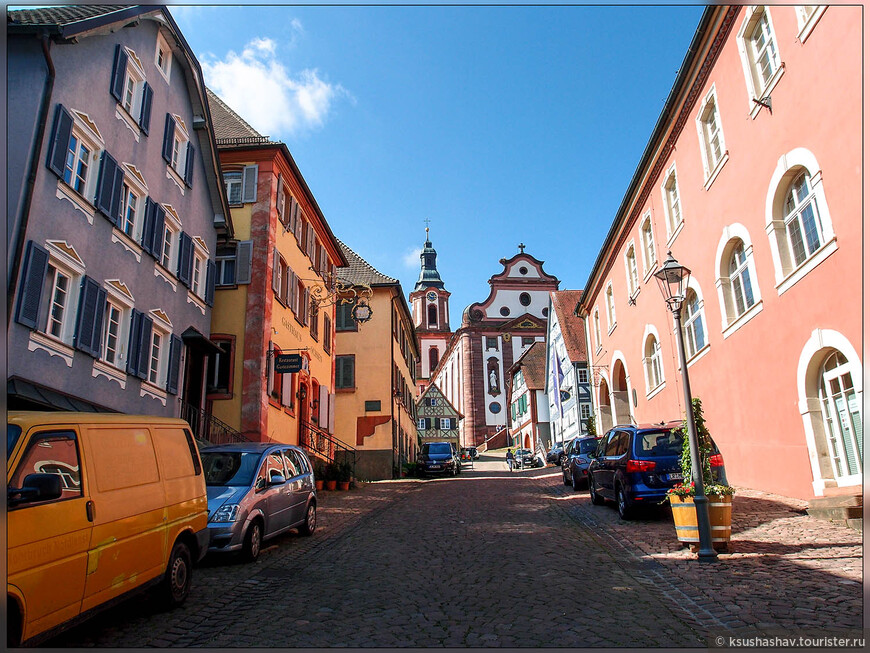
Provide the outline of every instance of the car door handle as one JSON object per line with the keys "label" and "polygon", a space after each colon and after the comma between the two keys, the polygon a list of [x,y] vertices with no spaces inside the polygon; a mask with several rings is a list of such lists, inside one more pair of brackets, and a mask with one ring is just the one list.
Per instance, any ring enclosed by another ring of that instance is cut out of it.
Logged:
{"label": "car door handle", "polygon": [[95,516],[95,506],[93,500],[88,500],[86,503],[86,515],[89,522],[94,522]]}

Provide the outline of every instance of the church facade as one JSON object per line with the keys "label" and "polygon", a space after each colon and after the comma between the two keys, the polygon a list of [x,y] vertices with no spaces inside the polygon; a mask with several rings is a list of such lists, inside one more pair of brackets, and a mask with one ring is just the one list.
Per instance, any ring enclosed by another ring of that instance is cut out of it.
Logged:
{"label": "church facade", "polygon": [[460,425],[460,442],[462,447],[495,448],[507,445],[507,405],[505,373],[535,341],[545,341],[550,292],[558,290],[559,280],[543,270],[543,262],[524,252],[525,246],[520,245],[520,251],[509,259],[500,259],[503,270],[489,279],[490,293],[485,300],[469,305],[463,313],[462,324],[449,341],[445,351],[431,375],[431,380],[464,417]]}

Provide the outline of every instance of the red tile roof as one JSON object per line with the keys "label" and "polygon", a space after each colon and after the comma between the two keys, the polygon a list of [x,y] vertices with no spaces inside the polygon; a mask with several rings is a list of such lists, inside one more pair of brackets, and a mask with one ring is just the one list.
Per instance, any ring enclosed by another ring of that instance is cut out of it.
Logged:
{"label": "red tile roof", "polygon": [[587,361],[585,328],[583,320],[574,314],[574,310],[583,292],[582,290],[566,290],[551,292],[554,313],[560,327],[569,359],[573,362]]}
{"label": "red tile roof", "polygon": [[520,358],[515,365],[523,369],[523,374],[527,387],[531,390],[541,390],[545,389],[546,371],[546,343],[537,340]]}

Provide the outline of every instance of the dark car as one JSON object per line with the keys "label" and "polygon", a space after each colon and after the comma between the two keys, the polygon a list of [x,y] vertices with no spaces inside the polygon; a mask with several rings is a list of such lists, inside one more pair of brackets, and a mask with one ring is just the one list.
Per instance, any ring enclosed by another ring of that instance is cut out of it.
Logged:
{"label": "dark car", "polygon": [[558,466],[562,464],[564,448],[568,443],[560,442],[555,444],[546,454],[546,462],[551,463]]}
{"label": "dark car", "polygon": [[575,491],[586,485],[588,481],[587,474],[591,456],[594,452],[601,438],[593,436],[575,438],[568,443],[563,461],[561,465],[564,485],[571,485]]}
{"label": "dark car", "polygon": [[514,453],[514,469],[525,468],[532,468],[541,466],[540,460],[531,449],[517,449]]}
{"label": "dark car", "polygon": [[293,528],[305,535],[311,535],[316,527],[316,495],[312,466],[304,451],[298,447],[285,444],[250,443],[218,445],[204,448],[200,451],[207,489],[210,539],[209,552],[223,552],[240,551],[247,560],[252,561],[258,557],[263,541]]}
{"label": "dark car", "polygon": [[[591,458],[588,475],[590,496],[593,504],[600,505],[605,499],[615,501],[620,517],[629,520],[639,506],[657,504],[665,500],[667,491],[682,481],[680,458],[682,450],[683,433],[675,429],[680,428],[681,422],[672,422],[667,424],[649,425],[621,425],[611,428],[600,441]],[[715,444],[711,442],[712,448],[710,459],[714,482],[727,484],[723,458]]]}
{"label": "dark car", "polygon": [[451,442],[430,442],[422,445],[417,457],[418,468],[422,474],[439,474],[457,476],[461,471],[461,463]]}

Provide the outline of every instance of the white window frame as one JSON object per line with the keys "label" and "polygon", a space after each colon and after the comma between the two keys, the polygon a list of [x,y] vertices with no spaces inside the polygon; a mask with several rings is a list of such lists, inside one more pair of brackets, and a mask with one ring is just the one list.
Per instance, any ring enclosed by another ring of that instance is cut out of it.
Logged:
{"label": "white window frame", "polygon": [[[680,314],[680,326],[683,330],[684,338],[684,351],[687,362],[691,363],[705,354],[710,348],[709,336],[704,307],[704,301],[699,284],[694,278],[690,278],[684,302]],[[701,331],[704,342],[699,347],[695,335],[694,326],[696,322],[700,324]],[[697,307],[695,311],[690,313],[690,307],[689,303],[690,291],[697,299]]]}
{"label": "white window frame", "polygon": [[178,177],[177,182],[180,181],[182,189],[184,185],[184,176],[188,151],[188,145],[190,138],[183,120],[179,115],[173,114],[175,128],[171,153],[169,167]]}
{"label": "white window frame", "polygon": [[127,56],[127,63],[121,99],[119,105],[133,120],[137,130],[139,129],[138,120],[141,111],[144,85],[147,79],[145,72],[137,55],[132,49],[124,46]]}
{"label": "white window frame", "polygon": [[[838,249],[836,234],[826,199],[821,170],[815,157],[811,151],[805,148],[796,148],[779,158],[769,184],[765,206],[766,229],[773,257],[775,282],[777,293],[781,295],[797,283]],[[783,210],[786,194],[794,178],[803,169],[810,178],[810,188],[817,213],[817,219],[820,227],[821,247],[809,256],[799,265],[795,266]]]}
{"label": "white window frame", "polygon": [[[146,207],[146,199],[148,191],[143,179],[135,173],[139,172],[130,164],[125,163],[121,166],[125,174],[123,183],[126,189],[122,198],[121,209],[117,230],[129,238],[138,246],[144,221],[144,214]],[[134,194],[136,203],[135,212],[132,228],[129,233],[125,228],[129,206],[129,194]]]}
{"label": "white window frame", "polygon": [[616,326],[616,322],[615,301],[612,282],[607,284],[605,291],[605,300],[608,330],[608,334],[612,333]]}
{"label": "white window frame", "polygon": [[[159,389],[162,397],[166,385],[168,372],[171,341],[172,326],[163,319],[164,312],[159,309],[150,310],[148,315],[153,321],[151,334],[148,347],[148,373],[144,382]],[[154,341],[156,336],[160,339],[156,363],[156,376],[154,376]]]}
{"label": "white window frame", "polygon": [[602,346],[602,340],[600,324],[600,313],[598,307],[596,307],[593,312],[593,323],[596,342],[596,353],[601,351]]}
{"label": "white window frame", "polygon": [[168,272],[175,278],[176,272],[173,266],[173,261],[177,262],[179,237],[182,230],[182,224],[175,211],[171,206],[164,204],[163,207],[165,211],[163,251],[160,263],[161,267]]}
{"label": "white window frame", "polygon": [[[222,173],[224,186],[228,202],[230,206],[242,206],[242,174],[243,174],[241,170],[227,170]],[[233,202],[231,188],[236,186],[238,189],[238,197],[237,201]],[[228,175],[232,175],[233,179],[229,180],[227,178]],[[235,179],[236,174],[239,178]]]}
{"label": "white window frame", "polygon": [[[701,107],[696,117],[696,124],[700,145],[705,176],[705,190],[709,188],[729,158],[723,130],[722,121],[715,85],[714,84],[702,102]],[[707,126],[712,123],[716,128],[715,134],[718,138],[720,151],[718,159],[714,159],[712,136]],[[714,112],[713,120],[709,120],[711,112]]]}
{"label": "white window frame", "polygon": [[[745,9],[743,21],[737,33],[737,45],[743,69],[749,100],[750,117],[755,118],[764,106],[756,101],[768,97],[784,73],[785,67],[781,59],[773,25],[768,8],[764,6],[750,6]],[[764,49],[770,59],[771,66],[770,75],[767,80],[763,80],[763,69],[753,43],[753,36],[756,30],[761,24],[766,24],[769,30],[769,39]]]}
{"label": "white window frame", "polygon": [[442,417],[441,419],[440,417],[440,430],[444,431],[449,430],[450,430],[450,418],[446,418]]}
{"label": "white window frame", "polygon": [[[134,301],[128,290],[125,292],[127,286],[117,279],[104,282],[103,286],[107,296],[107,304],[102,329],[100,351],[100,361],[119,370],[125,371],[128,359],[129,335],[130,322]],[[114,361],[109,361],[107,355],[108,346],[109,314],[112,306],[120,312],[119,330],[117,336],[117,349]]]}
{"label": "white window frame", "polygon": [[[167,41],[163,36],[162,32],[158,31],[155,50],[154,61],[155,66],[164,80],[168,83],[170,82],[172,67],[172,51]],[[160,53],[162,49],[164,53],[164,61],[162,67],[159,61]]]}
{"label": "white window frame", "polygon": [[824,12],[827,8],[827,5],[799,5],[794,7],[797,15],[798,29],[797,37],[801,44],[805,42],[815,27]]}
{"label": "white window frame", "polygon": [[684,226],[684,218],[680,195],[676,167],[674,162],[668,169],[665,175],[664,181],[661,186],[661,193],[666,219],[666,226],[668,238],[668,245],[671,245]]}
{"label": "white window frame", "polygon": [[629,304],[636,297],[640,290],[640,283],[638,271],[637,256],[634,240],[630,240],[624,255],[624,260],[627,282],[627,286],[629,293]]}
{"label": "white window frame", "polygon": [[[46,246],[49,256],[48,269],[52,275],[51,282],[45,281],[47,292],[46,297],[43,301],[46,305],[45,321],[40,330],[45,336],[68,346],[72,346],[75,332],[75,325],[81,291],[81,281],[85,274],[85,267],[77,252],[64,241],[47,241]],[[52,312],[55,297],[58,275],[63,275],[68,281],[65,301],[59,325],[59,335],[51,334]]]}
{"label": "white window frame", "polygon": [[[754,251],[749,232],[744,226],[738,223],[734,223],[725,227],[717,248],[714,276],[719,299],[723,338],[727,338],[761,312],[763,306],[761,294],[757,276],[757,267],[754,261]],[[736,315],[736,303],[733,296],[729,268],[731,257],[738,240],[743,243],[747,266],[754,303],[751,307],[746,307],[742,314]]]}
{"label": "white window frame", "polygon": [[648,399],[662,390],[665,384],[664,368],[661,350],[661,339],[655,327],[647,323],[642,342],[642,359],[645,379],[646,393]]}
{"label": "white window frame", "polygon": [[656,269],[658,263],[657,258],[655,240],[655,235],[653,230],[651,212],[647,212],[643,217],[639,231],[639,240],[643,254],[644,270],[644,284],[648,281],[650,277]]}
{"label": "white window frame", "polygon": [[105,146],[101,135],[96,129],[96,125],[90,121],[90,117],[75,110],[70,110],[73,120],[71,139],[75,138],[79,146],[84,145],[88,147],[87,166],[83,187],[78,190],[73,182],[78,178],[78,169],[81,162],[81,151],[77,148],[73,163],[70,181],[66,179],[70,155],[69,146],[65,154],[63,180],[65,184],[93,207],[101,156]]}

